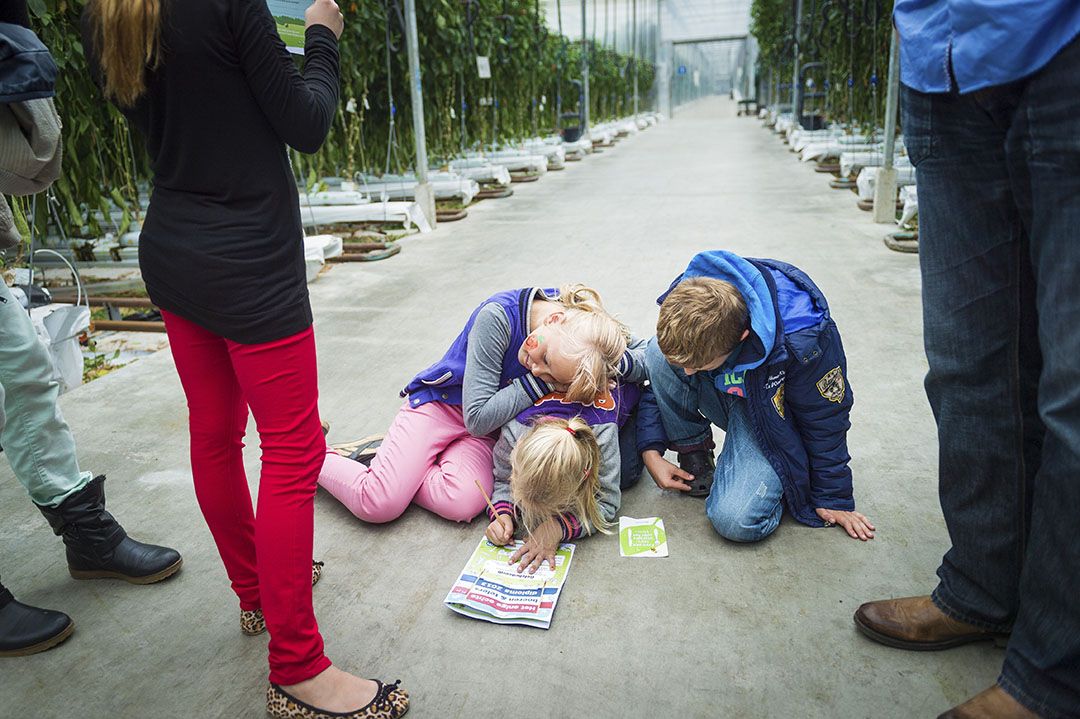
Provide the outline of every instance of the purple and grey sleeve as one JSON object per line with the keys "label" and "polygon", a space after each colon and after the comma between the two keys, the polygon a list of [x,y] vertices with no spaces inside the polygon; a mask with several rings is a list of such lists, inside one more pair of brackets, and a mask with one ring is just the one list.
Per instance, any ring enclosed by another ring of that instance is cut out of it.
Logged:
{"label": "purple and grey sleeve", "polygon": [[463,411],[466,427],[473,436],[484,436],[502,427],[554,388],[528,373],[505,386],[501,388],[503,356],[509,348],[511,333],[510,324],[504,309],[496,303],[489,303],[480,310],[469,335],[462,392]]}

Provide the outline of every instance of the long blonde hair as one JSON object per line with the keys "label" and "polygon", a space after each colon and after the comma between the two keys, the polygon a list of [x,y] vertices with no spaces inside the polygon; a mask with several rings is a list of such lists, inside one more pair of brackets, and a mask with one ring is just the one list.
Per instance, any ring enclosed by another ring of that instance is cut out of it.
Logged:
{"label": "long blonde hair", "polygon": [[587,532],[609,533],[609,523],[601,514],[598,502],[601,454],[595,433],[580,416],[569,419],[547,417],[541,419],[523,435],[511,452],[511,468],[510,488],[513,502],[520,509],[525,527],[530,531],[549,518],[558,514],[571,513],[581,521]]}
{"label": "long blonde hair", "polygon": [[122,106],[132,106],[146,90],[146,68],[155,69],[161,61],[162,0],[91,0],[88,7],[94,44],[104,80],[104,95]]}
{"label": "long blonde hair", "polygon": [[606,311],[598,291],[580,284],[572,284],[561,287],[556,301],[564,307],[564,318],[560,326],[565,339],[562,350],[568,359],[576,363],[577,370],[566,394],[566,399],[572,402],[589,403],[606,390],[608,381],[616,376],[618,364],[626,350],[630,330]]}

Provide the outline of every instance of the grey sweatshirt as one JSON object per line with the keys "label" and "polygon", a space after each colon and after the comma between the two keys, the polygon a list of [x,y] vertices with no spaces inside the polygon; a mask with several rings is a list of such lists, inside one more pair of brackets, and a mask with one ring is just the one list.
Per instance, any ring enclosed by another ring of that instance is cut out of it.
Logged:
{"label": "grey sweatshirt", "polygon": [[[600,491],[597,498],[601,516],[610,523],[615,519],[621,502],[619,427],[614,422],[593,426],[601,452]],[[498,514],[509,514],[517,521],[516,511],[511,500],[510,483],[511,468],[510,457],[513,448],[530,426],[514,419],[503,427],[494,449],[494,486],[492,502]],[[578,518],[568,514],[557,517],[563,532],[563,542],[579,538],[588,532]]]}
{"label": "grey sweatshirt", "polygon": [[[516,417],[503,427],[494,449],[494,470],[493,513],[489,508],[489,517],[493,522],[497,515],[510,515],[517,524],[518,512],[512,501],[510,479],[512,472],[511,451],[535,423],[549,417],[568,419],[578,417],[586,422],[595,433],[600,450],[599,489],[596,498],[600,515],[608,522],[614,521],[621,502],[620,476],[621,468],[621,456],[619,440],[620,424],[627,421],[640,400],[642,389],[636,385],[621,383],[605,396],[590,404],[568,403],[558,394],[542,399]],[[561,514],[556,517],[562,528],[562,539],[566,541],[578,538],[587,532],[579,518],[569,514]]]}
{"label": "grey sweatshirt", "polygon": [[[462,385],[462,407],[466,428],[474,437],[490,434],[514,419],[518,414],[533,405],[533,401],[523,384],[524,380],[539,386],[538,397],[554,391],[554,387],[530,375],[501,388],[502,359],[510,344],[511,332],[510,321],[503,307],[496,303],[489,303],[480,309],[469,335],[465,370]],[[644,354],[647,340],[633,338],[620,365],[620,380],[629,383],[639,383],[645,380]],[[527,316],[531,315],[533,298],[529,299]]]}

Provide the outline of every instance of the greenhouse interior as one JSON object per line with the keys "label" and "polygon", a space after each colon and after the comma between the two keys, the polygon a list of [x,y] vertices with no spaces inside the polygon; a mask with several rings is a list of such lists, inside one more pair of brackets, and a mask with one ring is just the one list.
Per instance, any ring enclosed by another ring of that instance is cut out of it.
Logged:
{"label": "greenhouse interior", "polygon": [[1075,281],[1080,268],[1080,6],[1073,2],[862,0],[13,0],[0,9],[0,669],[2,717],[459,717],[1080,717],[1080,540],[1080,341]]}

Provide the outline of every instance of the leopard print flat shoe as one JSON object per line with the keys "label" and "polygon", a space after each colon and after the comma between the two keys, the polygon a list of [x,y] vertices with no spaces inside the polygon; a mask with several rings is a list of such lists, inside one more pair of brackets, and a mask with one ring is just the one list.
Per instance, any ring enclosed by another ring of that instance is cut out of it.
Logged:
{"label": "leopard print flat shoe", "polygon": [[288,694],[278,686],[271,684],[267,691],[267,714],[278,719],[329,719],[333,718],[352,719],[397,719],[405,715],[409,708],[409,700],[407,691],[399,687],[400,680],[388,685],[376,680],[378,687],[375,697],[368,705],[351,712],[340,713],[324,711],[311,706]]}
{"label": "leopard print flat shoe", "polygon": [[262,609],[253,610],[241,610],[240,615],[240,628],[242,633],[248,636],[254,636],[263,633],[267,629]]}
{"label": "leopard print flat shoe", "polygon": [[[254,636],[262,633],[266,631],[266,626],[264,617],[261,609],[254,610],[241,610],[240,617],[240,627],[243,634],[250,636]],[[323,566],[325,562],[316,560],[312,562],[312,586],[314,586],[320,581]]]}

